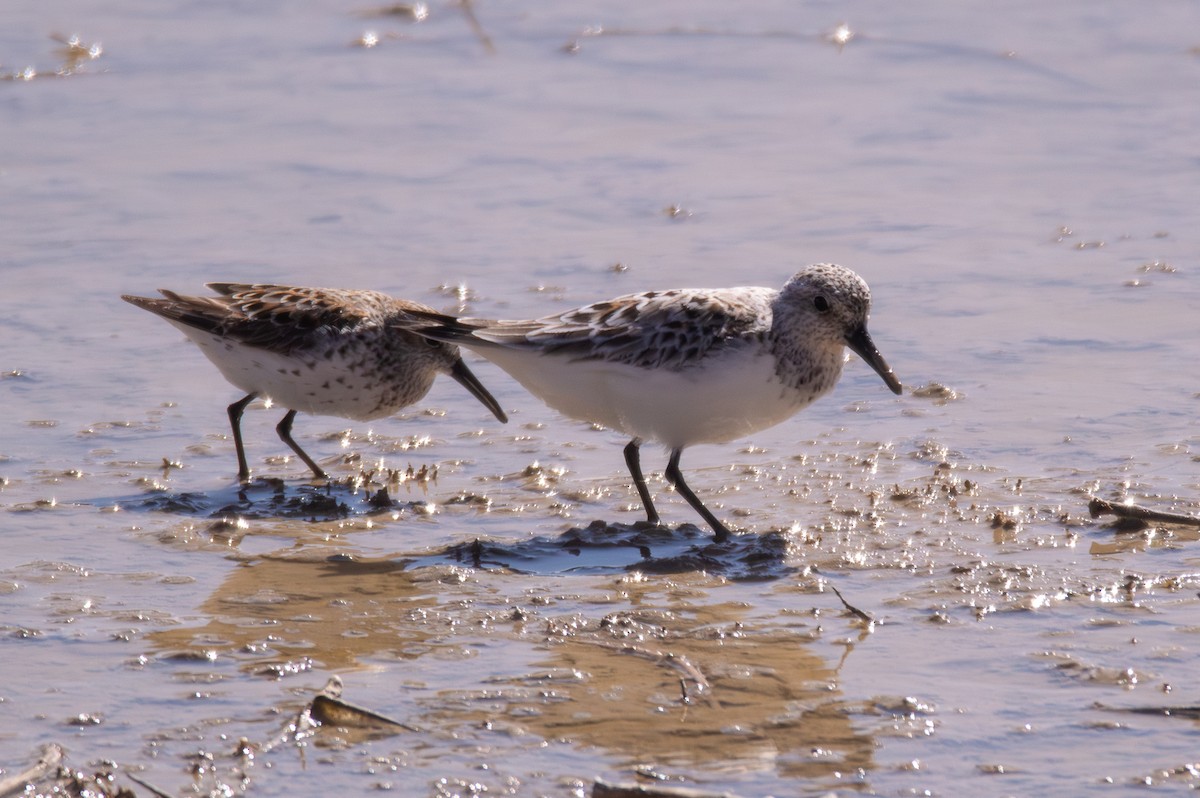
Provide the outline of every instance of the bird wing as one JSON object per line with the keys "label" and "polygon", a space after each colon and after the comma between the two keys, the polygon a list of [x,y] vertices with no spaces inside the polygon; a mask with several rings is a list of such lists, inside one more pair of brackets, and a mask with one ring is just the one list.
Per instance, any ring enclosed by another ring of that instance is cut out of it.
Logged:
{"label": "bird wing", "polygon": [[770,329],[770,288],[742,288],[721,290],[679,289],[631,294],[534,320],[520,321],[493,321],[419,312],[410,314],[419,321],[413,327],[423,334],[464,345],[493,345],[563,354],[577,360],[599,359],[650,368],[685,368],[718,349],[742,344]]}
{"label": "bird wing", "polygon": [[124,299],[173,321],[248,345],[282,353],[310,344],[314,336],[347,331],[380,319],[392,300],[384,294],[370,291],[346,291],[264,284],[211,283],[207,285],[219,295],[214,297],[185,296],[169,290],[160,289],[163,299],[125,296]]}

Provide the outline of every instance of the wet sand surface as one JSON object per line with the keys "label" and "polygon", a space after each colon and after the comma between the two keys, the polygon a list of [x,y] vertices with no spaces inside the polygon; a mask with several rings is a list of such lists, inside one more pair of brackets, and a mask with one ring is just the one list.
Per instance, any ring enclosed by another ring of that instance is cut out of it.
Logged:
{"label": "wet sand surface", "polygon": [[[173,7],[119,0],[99,8],[11,8],[0,35],[2,354],[0,372],[0,792],[45,755],[33,792],[152,795],[591,795],[594,780],[742,795],[1057,795],[1199,788],[1200,529],[1185,524],[1091,516],[1092,498],[1200,517],[1200,247],[1197,242],[1195,132],[1200,126],[1200,14],[1194,4],[757,4],[670,3],[429,5],[428,16],[328,3]],[[647,445],[643,459],[667,527],[648,527],[622,463],[620,434],[559,418],[492,365],[468,359],[511,417],[503,426],[449,379],[399,416],[366,425],[300,415],[294,434],[335,480],[314,483],[273,433],[282,411],[253,404],[242,424],[255,481],[240,487],[224,408],[240,396],[178,331],[117,298],[226,280],[374,288],[454,312],[525,318],[640,289],[782,283],[802,265],[837,261],[862,273],[874,290],[873,337],[907,387],[897,398],[856,358],[834,393],[780,426],[730,445],[689,448],[682,462],[692,488],[740,534],[720,546],[660,475],[667,457]],[[320,693],[335,677],[353,712]]]}

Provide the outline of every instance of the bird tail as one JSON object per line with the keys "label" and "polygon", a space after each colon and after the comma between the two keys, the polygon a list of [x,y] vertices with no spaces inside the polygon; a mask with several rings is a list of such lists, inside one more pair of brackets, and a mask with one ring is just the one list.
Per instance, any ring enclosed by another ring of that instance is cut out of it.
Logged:
{"label": "bird tail", "polygon": [[487,321],[458,317],[430,310],[411,309],[402,312],[396,326],[402,329],[413,332],[431,339],[451,343],[470,343],[479,344],[487,342],[476,337],[475,333],[487,326]]}
{"label": "bird tail", "polygon": [[153,298],[130,295],[122,295],[122,299],[136,306],[156,314],[170,321],[208,332],[220,334],[229,322],[229,310],[226,303],[217,298],[184,296],[166,289],[158,289],[164,298]]}

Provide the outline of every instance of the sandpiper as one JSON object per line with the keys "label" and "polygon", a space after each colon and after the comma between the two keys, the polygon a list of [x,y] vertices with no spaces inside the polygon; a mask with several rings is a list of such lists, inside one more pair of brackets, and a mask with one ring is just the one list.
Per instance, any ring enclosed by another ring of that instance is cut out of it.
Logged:
{"label": "sandpiper", "polygon": [[565,415],[619,430],[632,437],[623,454],[650,523],[661,523],[640,467],[640,445],[647,439],[664,444],[670,453],[664,476],[713,529],[718,543],[730,537],[728,528],[710,512],[687,485],[678,465],[684,447],[698,443],[724,443],[782,422],[833,388],[842,372],[847,346],[865,360],[897,395],[903,387],[873,343],[867,329],[871,297],[868,286],[854,271],[832,264],[816,264],[799,271],[781,290],[759,287],[651,291],[618,297],[536,320],[506,321],[452,317],[424,309],[408,311],[405,327],[441,341],[468,347],[503,368],[535,396]]}
{"label": "sandpiper", "polygon": [[402,329],[395,322],[413,313],[433,313],[433,308],[374,291],[300,287],[263,284],[208,283],[217,296],[186,296],[160,289],[163,299],[124,295],[122,299],[165,318],[195,342],[229,382],[247,394],[227,407],[239,465],[238,480],[248,481],[250,473],[243,446],[240,424],[244,408],[258,396],[289,409],[276,428],[279,436],[311,470],[317,479],[327,479],[325,471],[292,439],[291,430],[296,413],[303,412],[366,421],[385,417],[425,397],[438,373],[448,373],[504,423],[507,419],[503,409],[462,361],[458,348]]}

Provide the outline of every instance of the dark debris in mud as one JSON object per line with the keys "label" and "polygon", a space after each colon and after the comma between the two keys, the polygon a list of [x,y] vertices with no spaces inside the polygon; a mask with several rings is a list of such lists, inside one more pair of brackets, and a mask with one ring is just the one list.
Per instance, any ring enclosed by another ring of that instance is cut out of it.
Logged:
{"label": "dark debris in mud", "polygon": [[[156,787],[140,777],[122,769],[117,763],[109,761],[93,764],[85,770],[69,766],[67,750],[56,742],[43,745],[34,764],[11,776],[0,778],[0,796],[31,795],[49,795],[67,798],[136,798],[140,795],[169,796],[170,794]],[[139,792],[122,783],[129,782],[139,787]]]}
{"label": "dark debris in mud", "polygon": [[334,521],[356,516],[366,516],[421,506],[424,502],[402,502],[392,499],[387,485],[361,484],[355,481],[342,480],[325,484],[290,485],[282,479],[260,478],[250,483],[207,493],[201,492],[162,492],[146,497],[120,502],[125,509],[210,518],[281,519],[320,521]]}
{"label": "dark debris in mud", "polygon": [[[257,766],[268,760],[272,751],[289,747],[303,748],[309,739],[318,743],[333,742],[332,738],[363,740],[380,738],[417,730],[411,726],[371,710],[342,700],[343,681],[335,676],[293,715],[268,739],[256,742],[243,737],[231,742],[224,751],[196,750],[187,760],[191,783],[184,793],[197,795],[220,796],[247,793]],[[72,798],[136,798],[147,795],[164,797],[183,793],[167,791],[154,784],[143,766],[131,763],[122,764],[112,761],[91,762],[85,770],[72,766],[68,750],[56,742],[41,747],[32,764],[11,775],[0,769],[0,798],[17,795],[51,795]]]}
{"label": "dark debris in mud", "polygon": [[339,728],[360,730],[378,736],[385,736],[404,731],[418,731],[415,727],[390,718],[372,710],[342,700],[343,683],[340,677],[334,676],[327,683],[324,689],[314,697],[307,708],[307,717],[319,725]]}
{"label": "dark debris in mud", "polygon": [[793,543],[785,532],[737,535],[722,543],[713,542],[711,533],[687,523],[674,529],[642,522],[630,525],[597,520],[584,527],[572,527],[556,538],[538,537],[513,542],[477,540],[449,547],[439,555],[476,568],[501,568],[517,573],[573,573],[634,572],[660,574],[705,572],[737,581],[774,580],[793,574],[797,569],[787,562]]}

